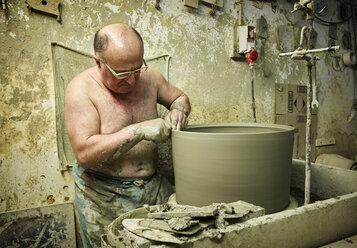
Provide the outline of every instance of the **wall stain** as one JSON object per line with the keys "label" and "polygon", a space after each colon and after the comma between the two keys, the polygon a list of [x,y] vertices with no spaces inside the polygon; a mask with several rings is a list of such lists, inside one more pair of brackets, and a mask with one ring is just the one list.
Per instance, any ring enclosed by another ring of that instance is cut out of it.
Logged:
{"label": "wall stain", "polygon": [[53,195],[49,195],[49,197],[48,195],[46,200],[47,204],[53,204],[55,201],[55,199]]}
{"label": "wall stain", "polygon": [[25,180],[25,185],[31,189],[33,189],[39,182],[38,177],[33,175],[28,175],[26,181]]}
{"label": "wall stain", "polygon": [[30,117],[28,122],[25,128],[24,137],[24,147],[21,148],[21,151],[26,154],[31,158],[34,158],[43,152],[43,149],[50,147],[56,143],[51,139],[55,138],[55,133],[46,133],[48,127],[53,127],[53,119],[47,111],[40,111],[43,113],[33,113]]}

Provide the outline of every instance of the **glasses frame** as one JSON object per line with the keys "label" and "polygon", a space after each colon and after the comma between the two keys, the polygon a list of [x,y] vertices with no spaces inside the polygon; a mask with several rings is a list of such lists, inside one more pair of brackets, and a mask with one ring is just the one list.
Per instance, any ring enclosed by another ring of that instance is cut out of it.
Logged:
{"label": "glasses frame", "polygon": [[118,79],[124,79],[128,78],[133,74],[135,74],[136,75],[146,71],[148,68],[146,61],[143,58],[143,64],[140,68],[130,71],[128,71],[117,73],[108,65],[102,60],[101,60],[102,62],[109,70],[113,75],[115,77]]}

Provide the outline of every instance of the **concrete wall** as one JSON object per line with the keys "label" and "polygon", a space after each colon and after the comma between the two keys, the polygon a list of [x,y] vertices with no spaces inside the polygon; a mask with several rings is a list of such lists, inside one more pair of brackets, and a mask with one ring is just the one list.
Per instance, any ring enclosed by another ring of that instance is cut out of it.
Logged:
{"label": "concrete wall", "polygon": [[[0,123],[1,127],[0,140],[0,211],[60,203],[73,200],[73,184],[70,171],[60,171],[57,149],[54,78],[50,42],[58,42],[68,47],[92,54],[92,41],[94,32],[105,24],[123,22],[133,25],[142,35],[145,41],[145,57],[153,57],[163,54],[169,54],[172,58],[170,62],[170,82],[185,91],[190,97],[193,109],[190,119],[190,124],[229,122],[252,122],[250,75],[247,63],[230,60],[231,48],[231,29],[237,19],[238,1],[228,0],[224,1],[224,7],[217,9],[214,16],[209,16],[210,6],[200,3],[198,10],[185,7],[181,0],[160,0],[160,10],[155,9],[155,0],[90,1],[77,1],[63,0],[63,24],[57,23],[56,18],[29,10],[25,1],[8,0],[9,12],[7,17],[4,10],[0,10],[0,83]],[[255,71],[255,90],[257,121],[263,123],[274,123],[274,101],[275,83],[305,84],[307,80],[306,62],[279,58],[278,41],[294,37],[299,40],[299,27],[307,23],[300,12],[290,14],[292,3],[287,1],[279,0],[270,2],[243,1],[243,24],[257,26],[257,20],[263,15],[268,23],[269,38],[267,40],[257,39],[257,49],[260,54]],[[335,57],[321,53],[317,68],[318,97],[320,102],[318,117],[318,137],[325,138],[336,137],[336,145],[319,149],[317,153],[326,152],[334,152],[353,159],[357,153],[357,117],[353,118],[350,122],[346,121],[353,102],[354,74],[352,69],[341,66],[343,71],[336,70]],[[326,47],[328,43],[328,28],[314,22],[314,27],[318,34],[316,47]],[[338,3],[330,0],[327,15],[322,18],[329,20],[338,20]],[[353,31],[351,22],[337,26],[338,44],[342,44],[342,35],[344,31]],[[279,38],[277,34],[278,25],[288,25],[294,28],[295,32]]]}

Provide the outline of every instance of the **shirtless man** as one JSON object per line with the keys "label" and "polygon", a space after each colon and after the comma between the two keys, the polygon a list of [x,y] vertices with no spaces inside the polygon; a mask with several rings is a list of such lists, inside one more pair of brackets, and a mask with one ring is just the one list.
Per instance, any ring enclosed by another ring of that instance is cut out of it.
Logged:
{"label": "shirtless man", "polygon": [[[88,69],[78,75],[68,84],[65,95],[65,121],[69,139],[77,160],[73,168],[73,173],[75,184],[76,206],[79,218],[82,240],[85,247],[100,247],[100,236],[105,233],[104,227],[112,222],[120,214],[147,204],[151,205],[164,203],[173,192],[172,188],[165,178],[155,173],[156,153],[156,143],[163,141],[169,137],[171,129],[179,130],[185,127],[190,108],[189,99],[183,92],[168,83],[160,73],[152,68],[147,66],[143,58],[144,52],[143,42],[139,34],[131,27],[124,24],[113,24],[104,27],[96,33],[94,41],[95,58],[96,66]],[[157,103],[161,104],[170,110],[165,119],[158,118]]]}

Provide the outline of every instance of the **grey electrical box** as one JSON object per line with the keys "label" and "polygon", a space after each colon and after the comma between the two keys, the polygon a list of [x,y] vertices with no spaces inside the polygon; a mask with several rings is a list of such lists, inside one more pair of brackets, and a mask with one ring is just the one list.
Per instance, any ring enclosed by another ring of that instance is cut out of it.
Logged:
{"label": "grey electrical box", "polygon": [[[303,85],[289,84],[275,84],[275,114],[307,114],[307,86]],[[317,114],[317,108],[312,109],[312,114]]]}
{"label": "grey electrical box", "polygon": [[[293,158],[305,160],[306,150],[306,123],[307,117],[306,115],[292,114],[287,114],[285,115],[276,115],[275,120],[276,124],[280,124],[287,125],[295,127],[297,131],[294,135]],[[317,136],[316,132],[317,128],[317,115],[312,115],[311,138],[311,158],[313,162],[316,157],[316,150],[315,141]]]}
{"label": "grey electrical box", "polygon": [[[303,85],[289,84],[275,84],[275,122],[278,124],[290,125],[298,129],[295,135],[293,153],[293,157],[299,159],[305,159],[306,149],[306,131],[307,109],[307,86]],[[311,138],[311,159],[314,160],[316,156],[316,148],[315,143],[317,128],[317,110],[313,108],[312,113]]]}

